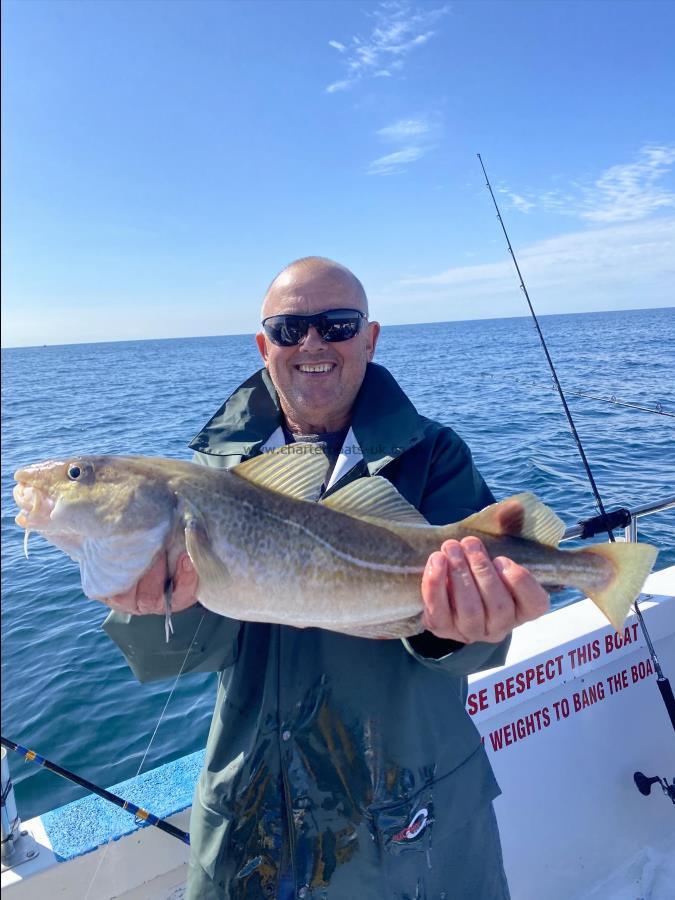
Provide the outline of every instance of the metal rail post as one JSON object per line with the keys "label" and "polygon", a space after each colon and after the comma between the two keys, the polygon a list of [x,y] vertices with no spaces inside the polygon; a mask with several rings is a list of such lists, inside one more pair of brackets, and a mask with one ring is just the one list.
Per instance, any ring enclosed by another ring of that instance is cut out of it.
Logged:
{"label": "metal rail post", "polygon": [[21,827],[21,822],[17,809],[12,781],[10,775],[6,748],[1,747],[1,818],[2,846],[1,853],[2,871],[15,868],[21,864],[36,858],[39,854],[39,847],[32,835]]}
{"label": "metal rail post", "polygon": [[637,542],[638,538],[637,515],[631,515],[630,523],[625,529],[625,542]]}
{"label": "metal rail post", "polygon": [[3,746],[1,753],[1,834],[2,841],[1,848],[1,858],[3,866],[11,866],[16,850],[13,842],[19,837],[21,823],[17,810],[7,757],[7,752]]}

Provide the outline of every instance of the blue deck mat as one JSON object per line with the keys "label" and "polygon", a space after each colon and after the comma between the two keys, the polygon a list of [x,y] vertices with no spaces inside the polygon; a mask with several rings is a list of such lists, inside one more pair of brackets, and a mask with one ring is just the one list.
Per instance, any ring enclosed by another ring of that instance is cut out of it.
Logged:
{"label": "blue deck mat", "polygon": [[[136,821],[132,814],[95,795],[91,795],[43,814],[41,818],[55,854],[60,861],[65,861],[96,849],[100,845],[132,833],[140,828],[153,827]],[[108,790],[161,818],[166,818],[188,808],[192,802],[194,788],[204,760],[204,751],[199,751],[112,786]],[[168,842],[176,839],[166,834]]]}

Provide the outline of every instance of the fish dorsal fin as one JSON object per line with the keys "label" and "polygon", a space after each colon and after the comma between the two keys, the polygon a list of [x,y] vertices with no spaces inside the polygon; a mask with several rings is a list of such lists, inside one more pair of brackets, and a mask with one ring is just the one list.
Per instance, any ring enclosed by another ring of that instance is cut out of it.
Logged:
{"label": "fish dorsal fin", "polygon": [[474,529],[496,536],[508,535],[534,541],[552,547],[557,547],[565,531],[565,525],[557,515],[534,495],[530,493],[521,493],[489,506],[456,524],[464,530]]}
{"label": "fish dorsal fin", "polygon": [[321,501],[323,505],[350,516],[368,520],[384,527],[401,524],[410,525],[428,525],[427,520],[410,504],[404,499],[391,482],[381,476],[366,476],[355,480]]}
{"label": "fish dorsal fin", "polygon": [[290,444],[265,453],[239,464],[231,470],[237,475],[261,487],[301,500],[317,500],[327,473],[329,462],[322,448],[316,444],[307,442]]}

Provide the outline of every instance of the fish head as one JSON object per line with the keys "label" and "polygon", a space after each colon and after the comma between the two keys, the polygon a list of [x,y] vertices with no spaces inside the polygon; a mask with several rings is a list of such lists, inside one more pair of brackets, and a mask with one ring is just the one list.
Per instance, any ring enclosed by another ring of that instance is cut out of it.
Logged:
{"label": "fish head", "polygon": [[148,566],[171,530],[176,499],[165,476],[134,457],[78,456],[63,460],[49,460],[21,468],[15,474],[14,498],[20,510],[15,521],[28,532],[36,531],[80,563],[83,587],[88,596],[106,597],[123,591],[132,586]]}
{"label": "fish head", "polygon": [[44,533],[72,532],[94,537],[106,537],[123,531],[128,532],[154,527],[172,511],[176,500],[168,486],[167,481],[132,458],[105,456],[80,456],[64,460],[48,460],[18,470],[15,474],[14,498],[20,508],[16,521],[22,527]]}

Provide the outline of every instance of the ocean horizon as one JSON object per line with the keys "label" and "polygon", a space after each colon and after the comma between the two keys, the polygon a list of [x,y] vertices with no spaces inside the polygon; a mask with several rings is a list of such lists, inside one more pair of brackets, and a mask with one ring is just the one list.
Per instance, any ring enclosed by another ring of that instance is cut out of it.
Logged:
{"label": "ocean horizon", "polygon": [[[215,333],[210,335],[186,335],[162,337],[125,338],[109,340],[85,341],[77,341],[69,343],[23,344],[10,344],[0,346],[0,350],[27,349],[37,349],[47,347],[64,347],[101,344],[138,343],[145,341],[167,341],[196,340],[227,337],[252,337],[256,332]],[[423,327],[429,325],[455,324],[462,323],[504,321],[526,319],[531,319],[529,312],[516,316],[502,316],[471,319],[441,319],[410,323],[380,323],[383,329],[406,327]],[[579,311],[564,313],[536,313],[538,319],[546,319],[561,316],[591,316],[601,314],[614,314],[648,312],[664,309],[675,309],[675,306],[655,306],[657,307],[585,311]]]}

